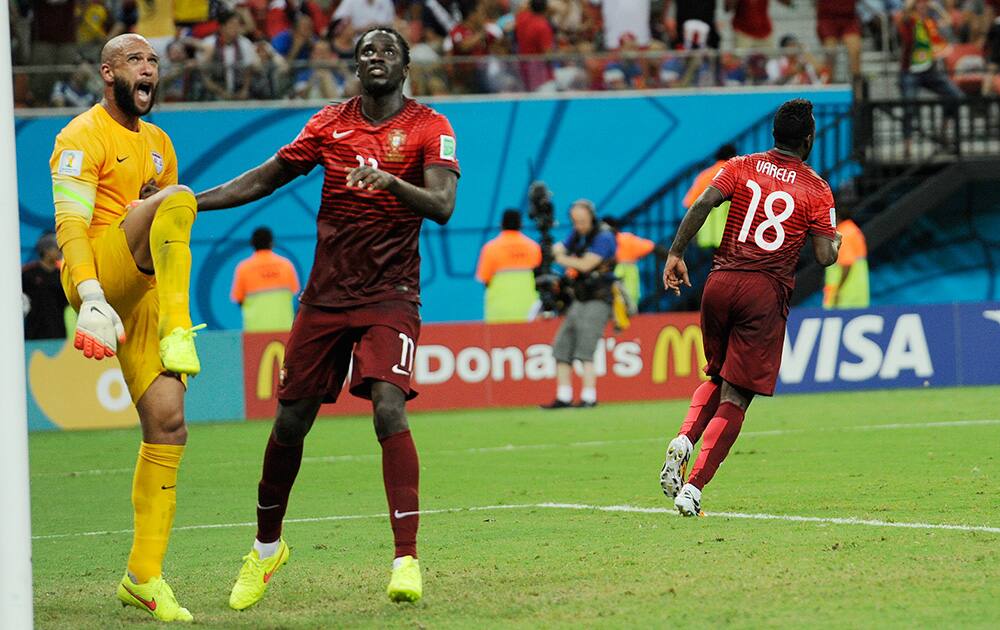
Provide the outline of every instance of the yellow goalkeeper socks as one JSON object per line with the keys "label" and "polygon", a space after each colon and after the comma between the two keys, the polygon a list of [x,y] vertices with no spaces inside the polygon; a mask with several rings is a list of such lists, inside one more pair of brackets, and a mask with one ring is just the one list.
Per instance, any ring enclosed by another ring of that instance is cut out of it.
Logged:
{"label": "yellow goalkeeper socks", "polygon": [[166,197],[159,205],[150,228],[150,249],[154,265],[159,303],[159,335],[161,339],[178,327],[187,329],[192,326],[189,308],[189,292],[191,265],[190,236],[197,209],[195,197],[190,192],[177,192]]}
{"label": "yellow goalkeeper socks", "polygon": [[128,570],[138,585],[161,575],[162,562],[165,555],[176,508],[176,492],[177,472],[184,449],[184,445],[149,444],[142,441],[133,480],[132,499],[134,510],[134,539],[128,562]]}

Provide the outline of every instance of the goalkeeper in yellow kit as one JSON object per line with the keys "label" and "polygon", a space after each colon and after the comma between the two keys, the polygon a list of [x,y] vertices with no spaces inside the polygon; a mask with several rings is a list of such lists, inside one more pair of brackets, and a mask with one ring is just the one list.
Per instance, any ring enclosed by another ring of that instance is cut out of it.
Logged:
{"label": "goalkeeper in yellow kit", "polygon": [[74,118],[58,135],[51,159],[57,237],[64,256],[62,283],[72,305],[80,311],[73,344],[88,357],[99,359],[117,355],[141,424],[142,439],[133,480],[134,537],[126,572],[118,588],[118,599],[164,621],[192,621],[192,615],[179,604],[160,573],[175,512],[177,473],[187,436],[183,415],[184,377],[200,372],[189,311],[190,235],[197,204],[189,188],[177,185],[177,160],[169,137],[160,129],[139,119],[153,107],[158,80],[158,57],[143,37],[128,33],[108,41],[102,52],[100,71],[105,87],[102,102]]}

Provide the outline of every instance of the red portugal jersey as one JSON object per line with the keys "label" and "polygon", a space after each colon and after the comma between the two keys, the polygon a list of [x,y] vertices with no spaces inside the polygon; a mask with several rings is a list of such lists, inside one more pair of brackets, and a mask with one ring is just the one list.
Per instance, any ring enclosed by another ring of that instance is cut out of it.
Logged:
{"label": "red portugal jersey", "polygon": [[277,157],[303,175],[319,164],[325,169],[321,204],[317,219],[317,242],[313,266],[301,302],[315,306],[347,307],[393,299],[403,299],[419,303],[420,269],[419,240],[422,218],[387,191],[368,191],[346,185],[347,169],[366,164],[386,171],[415,186],[424,187],[424,169],[438,165],[460,174],[454,133],[447,119],[430,108],[408,98],[402,110],[390,119],[374,125],[361,113],[361,97],[355,97],[343,103],[326,106],[311,118],[295,140],[278,151]]}
{"label": "red portugal jersey", "polygon": [[794,285],[794,271],[807,234],[835,239],[836,214],[830,186],[800,159],[772,150],[765,152],[731,158],[717,173],[711,185],[720,191],[731,203],[722,241],[714,257],[713,270],[739,270],[763,272],[774,278],[790,291]]}

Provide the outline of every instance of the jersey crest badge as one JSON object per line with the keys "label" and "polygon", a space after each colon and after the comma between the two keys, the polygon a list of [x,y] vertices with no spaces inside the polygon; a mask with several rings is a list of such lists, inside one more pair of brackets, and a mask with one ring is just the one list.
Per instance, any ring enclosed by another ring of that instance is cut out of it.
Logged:
{"label": "jersey crest badge", "polygon": [[406,140],[406,133],[401,129],[393,129],[388,136],[388,148],[384,158],[385,160],[398,162],[404,159],[402,148]]}
{"label": "jersey crest badge", "polygon": [[156,152],[154,150],[151,154],[152,159],[156,174],[158,175],[162,173],[164,167],[163,156]]}
{"label": "jersey crest badge", "polygon": [[452,161],[456,161],[456,142],[454,137],[449,135],[440,135],[440,153],[439,155],[440,159]]}
{"label": "jersey crest badge", "polygon": [[79,150],[63,150],[60,156],[58,170],[58,174],[63,175],[76,176],[80,176],[82,172],[83,155],[83,151]]}

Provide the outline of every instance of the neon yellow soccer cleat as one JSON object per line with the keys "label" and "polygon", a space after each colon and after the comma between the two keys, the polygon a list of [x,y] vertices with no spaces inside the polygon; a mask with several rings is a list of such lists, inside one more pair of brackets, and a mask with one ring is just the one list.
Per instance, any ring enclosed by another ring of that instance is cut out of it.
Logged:
{"label": "neon yellow soccer cleat", "polygon": [[390,582],[387,588],[387,593],[390,599],[395,602],[415,602],[422,597],[422,579],[418,560],[410,556],[403,556],[394,563]]}
{"label": "neon yellow soccer cleat", "polygon": [[258,602],[265,593],[271,578],[278,569],[287,562],[290,552],[285,542],[282,538],[275,554],[261,561],[255,548],[244,557],[244,563],[230,595],[229,602],[230,607],[235,610],[243,610]]}
{"label": "neon yellow soccer cleat", "polygon": [[205,328],[207,324],[202,324],[189,329],[176,328],[168,335],[159,341],[159,352],[162,363],[166,370],[178,374],[197,375],[200,371],[200,362],[197,355],[194,340],[197,331]]}
{"label": "neon yellow soccer cleat", "polygon": [[153,578],[144,584],[134,584],[127,573],[121,581],[117,590],[117,595],[123,606],[131,605],[150,614],[155,619],[168,622],[175,621],[189,622],[193,621],[193,616],[188,610],[179,605],[169,585],[160,577]]}

